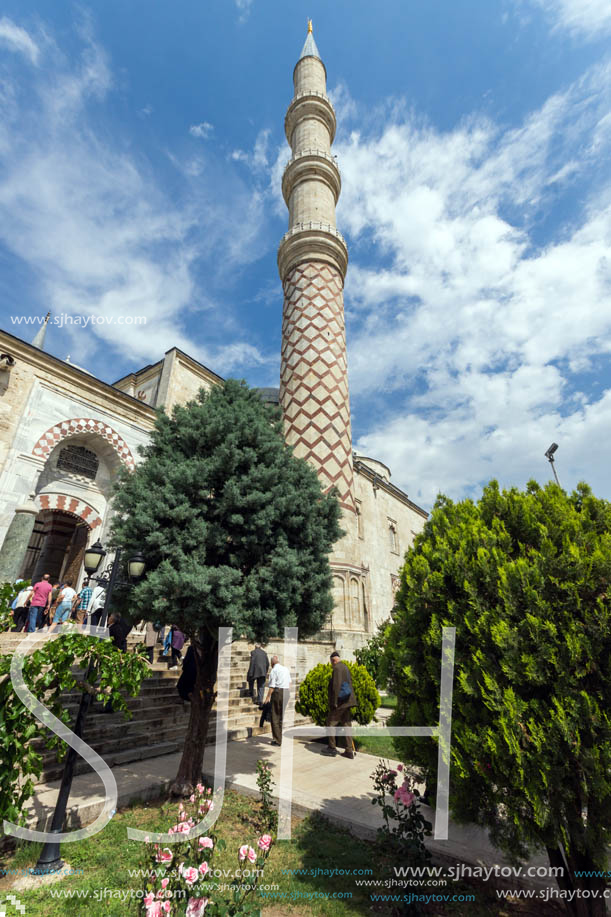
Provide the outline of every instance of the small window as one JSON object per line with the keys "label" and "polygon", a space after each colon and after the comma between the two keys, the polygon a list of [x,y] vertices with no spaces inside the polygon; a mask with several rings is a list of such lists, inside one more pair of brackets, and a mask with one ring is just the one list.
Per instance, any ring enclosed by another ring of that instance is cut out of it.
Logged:
{"label": "small window", "polygon": [[395,553],[399,553],[399,548],[397,532],[397,526],[395,521],[389,519],[389,534],[390,548],[391,552]]}
{"label": "small window", "polygon": [[357,500],[355,502],[356,507],[357,525],[357,531],[358,537],[362,540],[364,537],[363,533],[363,529],[362,508],[361,501]]}
{"label": "small window", "polygon": [[92,480],[95,479],[99,465],[99,460],[95,453],[81,446],[73,445],[68,445],[61,449],[57,462],[57,468],[83,476]]}

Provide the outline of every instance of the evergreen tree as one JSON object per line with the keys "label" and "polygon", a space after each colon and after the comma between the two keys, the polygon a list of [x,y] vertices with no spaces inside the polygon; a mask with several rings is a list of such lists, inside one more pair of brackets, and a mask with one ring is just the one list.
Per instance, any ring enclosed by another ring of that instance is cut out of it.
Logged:
{"label": "evergreen tree", "polygon": [[[604,878],[577,873],[606,869],[611,811],[611,592],[611,504],[595,497],[584,483],[570,496],[553,483],[543,488],[530,481],[525,494],[515,489],[501,492],[494,480],[486,487],[478,503],[466,500],[456,504],[441,495],[427,524],[406,556],[394,621],[387,644],[386,661],[398,703],[394,724],[429,725],[438,722],[442,626],[456,626],[450,786],[450,805],[455,818],[488,827],[492,840],[516,861],[535,849],[546,848],[551,865],[566,870],[557,880],[563,890],[598,892],[601,897],[575,896],[570,907],[574,914],[605,914]],[[434,782],[438,749],[433,741],[409,738],[395,740],[406,761],[417,762]]]}
{"label": "evergreen tree", "polygon": [[200,778],[211,707],[214,703],[218,656],[218,627],[232,626],[234,637],[264,642],[283,635],[285,626],[298,626],[301,638],[318,632],[333,606],[328,554],[340,534],[338,501],[333,494],[323,494],[315,471],[284,443],[279,412],[262,402],[258,394],[239,381],[229,380],[207,392],[202,389],[195,401],[175,408],[171,417],[159,412],[149,445],[142,449],[143,460],[131,474],[124,474],[116,494],[113,541],[128,551],[141,548],[147,557],[147,576],[131,595],[135,610],[147,619],[176,624],[193,643],[197,665],[197,678],[182,758],[172,792],[188,795]]}

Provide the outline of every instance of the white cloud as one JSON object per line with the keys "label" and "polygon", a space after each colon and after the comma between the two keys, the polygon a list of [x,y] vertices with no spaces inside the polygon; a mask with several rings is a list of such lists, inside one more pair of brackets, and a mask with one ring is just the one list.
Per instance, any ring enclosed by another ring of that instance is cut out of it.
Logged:
{"label": "white cloud", "polygon": [[[235,347],[228,351],[220,334],[232,315],[226,302],[221,309],[205,284],[233,274],[261,252],[261,209],[249,186],[210,159],[204,168],[199,159],[172,157],[183,176],[170,201],[145,158],[127,151],[122,136],[113,141],[111,128],[100,119],[104,102],[114,83],[103,49],[87,37],[79,58],[66,61],[55,48],[50,65],[30,92],[15,80],[0,102],[0,245],[27,264],[39,288],[40,300],[55,313],[115,316],[130,314],[147,317],[147,326],[98,325],[86,331],[68,324],[64,331],[68,339],[62,349],[97,373],[107,373],[108,357],[97,363],[101,344],[131,361],[156,359],[171,345],[176,345],[222,373],[263,360],[253,343],[239,344],[243,329],[238,329]],[[206,346],[191,337],[186,319],[194,311],[214,311],[216,336],[210,335]],[[241,213],[240,226],[232,225],[228,214]],[[90,101],[102,102],[90,114]]]}
{"label": "white cloud", "polygon": [[557,26],[568,30],[573,33],[583,34],[592,38],[599,38],[602,34],[611,32],[611,5],[608,0],[536,0],[536,2],[544,8],[556,22]]}
{"label": "white cloud", "polygon": [[[549,100],[518,128],[504,130],[488,120],[473,119],[444,134],[421,124],[407,113],[374,134],[355,131],[335,144],[344,180],[337,225],[351,236],[351,258],[346,287],[350,377],[355,419],[363,429],[362,414],[375,418],[370,433],[357,437],[356,449],[389,463],[398,484],[429,505],[438,489],[460,496],[494,475],[521,485],[530,475],[546,476],[542,453],[553,439],[561,444],[568,485],[585,476],[609,491],[604,463],[587,445],[589,437],[602,428],[602,416],[611,424],[611,395],[574,376],[574,372],[589,372],[597,359],[608,368],[611,345],[611,187],[603,168],[611,150],[611,133],[608,129],[608,74],[603,67]],[[550,224],[559,195],[578,193],[588,204],[568,223],[547,231],[545,243],[536,242],[542,220]]]}
{"label": "white cloud", "polygon": [[22,54],[29,59],[32,64],[37,65],[40,53],[37,45],[26,30],[16,24],[6,17],[0,18],[0,44]]}
{"label": "white cloud", "polygon": [[244,23],[248,19],[253,2],[253,0],[235,0],[236,6],[239,12],[239,22]]}
{"label": "white cloud", "polygon": [[205,121],[195,125],[191,125],[189,129],[189,133],[193,136],[200,139],[207,139],[210,135],[213,130],[213,125]]}

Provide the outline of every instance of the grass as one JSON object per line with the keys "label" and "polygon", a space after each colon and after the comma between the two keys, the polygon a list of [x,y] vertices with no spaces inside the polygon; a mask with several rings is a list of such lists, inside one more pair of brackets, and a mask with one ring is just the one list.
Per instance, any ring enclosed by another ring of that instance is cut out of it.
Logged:
{"label": "grass", "polygon": [[[307,915],[337,917],[393,916],[391,905],[371,900],[371,888],[356,883],[364,880],[354,875],[358,869],[371,879],[383,880],[395,876],[392,860],[381,846],[352,837],[344,828],[337,828],[317,813],[301,820],[293,819],[291,840],[276,842],[267,865],[263,883],[279,887],[259,899],[261,917],[303,917]],[[130,877],[129,869],[145,868],[144,845],[128,840],[126,830],[128,826],[149,830],[165,830],[175,819],[176,805],[157,801],[121,810],[103,830],[92,838],[63,846],[63,854],[74,869],[82,869],[84,874],[68,877],[53,885],[16,893],[28,916],[61,917],[65,915],[95,917],[130,917],[144,914],[136,899],[121,900],[118,895],[140,889],[139,879]],[[237,847],[243,843],[252,843],[260,833],[259,804],[251,798],[227,791],[217,833],[227,841],[227,849],[213,860],[216,867],[235,868]],[[467,914],[471,917],[515,917],[527,914],[523,904],[500,903],[491,887],[467,883],[450,884],[446,889],[429,888],[428,893],[475,894],[475,902],[420,905],[419,914],[435,916]],[[40,845],[26,844],[0,864],[7,869],[24,869],[36,863]],[[0,879],[0,903],[13,883],[7,879]],[[59,898],[56,893],[61,890],[80,892],[80,898]],[[538,901],[537,917],[559,912],[545,909],[545,905]],[[341,899],[324,897],[333,893],[347,896]],[[108,889],[112,895],[101,898],[101,889]],[[428,892],[425,887],[412,890],[420,894]],[[333,869],[340,871],[331,878],[329,872]],[[390,890],[381,888],[381,895]]]}
{"label": "grass", "polygon": [[391,736],[368,736],[366,735],[361,737],[355,736],[354,741],[357,752],[379,757],[388,758],[394,760],[400,760],[399,756]]}
{"label": "grass", "polygon": [[383,708],[396,709],[397,705],[397,700],[396,696],[392,695],[388,695],[381,698],[381,707]]}

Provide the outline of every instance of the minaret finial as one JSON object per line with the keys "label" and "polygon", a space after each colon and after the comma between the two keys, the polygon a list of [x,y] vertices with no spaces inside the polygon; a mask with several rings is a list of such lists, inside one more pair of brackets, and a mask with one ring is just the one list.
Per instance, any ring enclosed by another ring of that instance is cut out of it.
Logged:
{"label": "minaret finial", "polygon": [[312,20],[310,19],[308,19],[308,32],[309,34],[313,33]]}
{"label": "minaret finial", "polygon": [[32,345],[38,347],[39,349],[43,349],[46,335],[47,327],[51,313],[50,310],[46,316],[44,321],[42,325],[39,329],[32,341]]}

